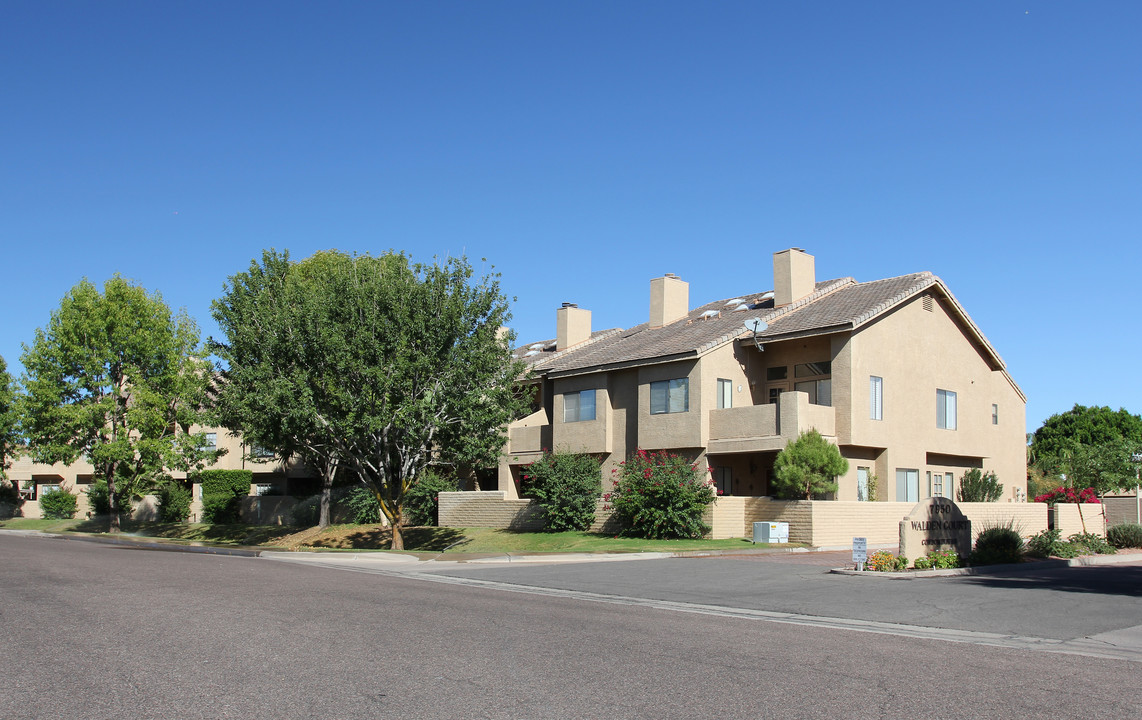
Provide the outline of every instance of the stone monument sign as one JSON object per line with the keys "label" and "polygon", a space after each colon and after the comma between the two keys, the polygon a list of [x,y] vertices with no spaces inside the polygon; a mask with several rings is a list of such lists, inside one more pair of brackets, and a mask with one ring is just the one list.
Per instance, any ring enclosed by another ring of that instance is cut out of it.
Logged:
{"label": "stone monument sign", "polygon": [[953,550],[964,558],[971,552],[972,546],[971,522],[951,499],[933,496],[915,505],[899,526],[900,553],[911,560],[936,550]]}

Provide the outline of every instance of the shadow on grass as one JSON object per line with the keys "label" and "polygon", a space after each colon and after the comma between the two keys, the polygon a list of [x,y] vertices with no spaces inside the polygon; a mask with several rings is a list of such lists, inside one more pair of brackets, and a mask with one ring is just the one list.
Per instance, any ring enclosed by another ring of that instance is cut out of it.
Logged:
{"label": "shadow on grass", "polygon": [[[376,526],[369,526],[354,532],[330,538],[316,538],[306,544],[315,548],[346,549],[390,549],[392,537],[390,528]],[[404,539],[405,549],[409,551],[440,552],[448,547],[466,540],[463,532],[453,528],[425,527],[409,527],[404,530]]]}
{"label": "shadow on grass", "polygon": [[[121,520],[121,529],[122,533],[136,536],[231,545],[260,545],[297,532],[298,528],[287,526],[254,526],[242,524],[211,525],[201,524],[141,522],[133,520]],[[97,516],[91,519],[83,521],[71,528],[72,532],[91,533],[96,534],[109,532],[109,523],[106,517]]]}

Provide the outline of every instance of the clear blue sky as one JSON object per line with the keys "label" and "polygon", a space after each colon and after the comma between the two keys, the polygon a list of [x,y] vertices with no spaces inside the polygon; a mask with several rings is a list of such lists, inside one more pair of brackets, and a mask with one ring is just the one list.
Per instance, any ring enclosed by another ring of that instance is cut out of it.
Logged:
{"label": "clear blue sky", "polygon": [[117,271],[190,311],[207,335],[216,331],[208,309],[227,279],[268,247],[289,249],[296,259],[327,248],[376,253],[396,247],[421,260],[461,253],[502,273],[521,341],[554,337],[555,309],[565,300],[593,310],[594,328],[632,326],[646,319],[650,278],[674,271],[690,283],[691,305],[772,287],[771,252],[796,245],[816,255],[818,279],[851,275],[863,281],[928,269],[942,276],[988,337],[1028,396],[1028,430],[1078,402],[1142,411],[1138,366],[1142,329],[1137,317],[1142,211],[1142,2],[430,2],[65,2],[7,1],[0,16],[0,233],[4,261],[0,353],[17,372],[20,351],[70,287],[84,276],[99,284]]}

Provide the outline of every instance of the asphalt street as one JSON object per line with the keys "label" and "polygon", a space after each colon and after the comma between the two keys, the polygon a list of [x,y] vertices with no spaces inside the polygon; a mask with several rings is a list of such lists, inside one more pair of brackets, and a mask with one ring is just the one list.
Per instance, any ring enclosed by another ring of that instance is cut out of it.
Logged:
{"label": "asphalt street", "polygon": [[[1063,599],[1102,617],[1033,636],[1063,641],[1077,631],[1124,632],[1139,624],[1138,567],[1114,568],[1127,579],[1078,575],[1102,568],[1075,568],[1071,580],[1043,577],[1012,586],[972,578],[922,583],[825,575],[821,566],[725,559],[688,559],[509,567],[439,565],[355,560],[343,555],[340,567],[256,558],[151,551],[67,540],[0,535],[0,666],[6,668],[0,718],[667,718],[848,717],[858,718],[1135,717],[1142,702],[1139,659],[1047,652],[775,620],[763,615],[784,602],[799,612],[853,610],[836,618],[886,617],[886,624],[904,625],[897,613],[872,607],[902,592],[901,607],[919,603],[914,627],[933,629],[942,617],[954,632],[987,631],[989,614],[1016,602],[1038,617],[1055,617],[1028,599],[1042,593],[1046,606]],[[957,601],[975,603],[974,609],[952,610]],[[1019,613],[1002,611],[1014,629]]]}

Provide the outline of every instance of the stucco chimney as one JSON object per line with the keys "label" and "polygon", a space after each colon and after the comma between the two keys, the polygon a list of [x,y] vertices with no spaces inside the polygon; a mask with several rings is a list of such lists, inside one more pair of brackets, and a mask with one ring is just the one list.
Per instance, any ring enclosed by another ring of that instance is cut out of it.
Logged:
{"label": "stucco chimney", "polygon": [[798,248],[790,248],[773,254],[774,281],[774,307],[780,307],[792,303],[812,293],[815,288],[815,261],[813,256]]}
{"label": "stucco chimney", "polygon": [[651,279],[649,327],[656,328],[667,325],[685,317],[689,313],[688,300],[688,284],[672,273],[667,273],[664,277]]}
{"label": "stucco chimney", "polygon": [[589,339],[591,334],[591,311],[579,308],[575,303],[563,303],[562,307],[557,310],[557,338],[556,347],[557,351],[582,343]]}

